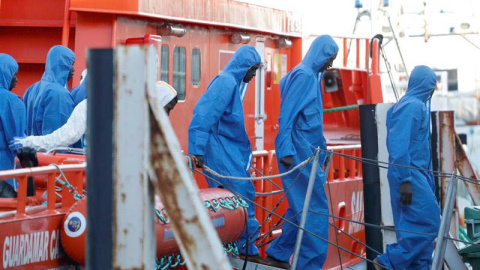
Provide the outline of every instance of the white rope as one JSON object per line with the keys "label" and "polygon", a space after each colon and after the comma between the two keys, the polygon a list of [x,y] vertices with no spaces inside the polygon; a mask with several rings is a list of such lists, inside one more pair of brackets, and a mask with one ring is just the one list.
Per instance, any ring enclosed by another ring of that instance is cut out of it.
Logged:
{"label": "white rope", "polygon": [[271,175],[256,177],[240,177],[228,176],[222,175],[217,172],[214,171],[207,166],[205,164],[202,169],[206,172],[207,172],[219,178],[233,180],[254,181],[262,180],[267,179],[271,179],[285,176],[293,172],[299,168],[309,163],[313,160],[314,156],[311,157],[303,161],[288,171],[280,174],[275,175]]}

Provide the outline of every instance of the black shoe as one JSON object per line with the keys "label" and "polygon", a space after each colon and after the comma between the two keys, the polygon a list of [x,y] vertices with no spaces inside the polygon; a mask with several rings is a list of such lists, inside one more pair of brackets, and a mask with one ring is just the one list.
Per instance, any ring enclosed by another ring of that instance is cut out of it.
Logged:
{"label": "black shoe", "polygon": [[243,260],[247,259],[250,262],[259,263],[257,264],[262,264],[266,265],[267,263],[265,259],[259,255],[247,255],[241,254],[240,253],[239,258]]}
{"label": "black shoe", "polygon": [[284,269],[288,269],[290,268],[290,264],[288,262],[284,262],[276,259],[267,255],[267,258],[266,256],[265,261],[267,261],[266,265],[278,268]]}

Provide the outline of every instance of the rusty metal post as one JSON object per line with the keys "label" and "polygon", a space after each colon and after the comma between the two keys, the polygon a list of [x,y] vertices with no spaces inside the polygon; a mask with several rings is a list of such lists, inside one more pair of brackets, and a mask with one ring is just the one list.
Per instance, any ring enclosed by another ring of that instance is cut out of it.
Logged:
{"label": "rusty metal post", "polygon": [[[453,111],[437,111],[432,113],[432,148],[433,166],[434,170],[440,171],[446,173],[450,173],[455,172],[455,141],[454,118]],[[445,204],[446,194],[449,178],[441,177],[436,181],[438,185],[436,194],[440,202],[442,208]]]}
{"label": "rusty metal post", "polygon": [[146,149],[149,149],[149,141],[146,135],[149,123],[147,116],[146,88],[153,88],[157,73],[155,61],[156,55],[152,47],[126,46],[120,46],[115,49],[115,61],[116,67],[114,75],[115,84],[113,134],[113,192],[114,196],[113,205],[114,216],[113,229],[113,269],[154,269],[155,245],[153,197],[146,172],[148,158]]}
{"label": "rusty metal post", "polygon": [[180,145],[162,105],[155,97],[155,91],[149,91],[148,96],[150,107],[150,130],[151,148],[150,156],[151,168],[148,172],[156,191],[160,196],[165,208],[169,214],[174,234],[189,269],[217,269],[228,270],[232,269],[225,255],[222,245],[200,197],[200,192],[194,179],[183,161]]}

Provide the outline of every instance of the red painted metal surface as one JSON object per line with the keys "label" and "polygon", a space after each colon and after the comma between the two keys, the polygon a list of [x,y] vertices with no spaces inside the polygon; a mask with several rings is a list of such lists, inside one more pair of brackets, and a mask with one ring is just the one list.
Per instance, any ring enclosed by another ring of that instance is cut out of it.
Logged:
{"label": "red painted metal surface", "polygon": [[[5,201],[0,201],[0,235],[3,258],[2,264],[0,264],[0,269],[46,269],[70,265],[71,261],[64,253],[60,241],[60,228],[63,217],[68,208],[69,197],[73,198],[73,194],[67,191],[62,198],[61,204],[55,204],[55,177],[59,174],[56,167],[51,166],[46,167],[13,170],[0,172],[0,181],[15,177],[19,181],[18,198],[17,196],[16,210],[6,209],[2,207],[9,203]],[[48,200],[46,206],[41,204],[46,198],[36,196],[30,197],[26,197],[27,189],[26,185],[28,176],[45,176],[49,179],[47,193]],[[63,165],[62,170],[67,173],[76,172],[84,172],[86,165]],[[78,180],[71,179],[75,182],[78,184]],[[78,192],[82,193],[81,188]]]}

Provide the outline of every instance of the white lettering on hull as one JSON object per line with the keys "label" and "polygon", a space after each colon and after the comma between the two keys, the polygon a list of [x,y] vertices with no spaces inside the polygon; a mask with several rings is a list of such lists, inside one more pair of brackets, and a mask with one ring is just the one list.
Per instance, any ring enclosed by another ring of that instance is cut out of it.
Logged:
{"label": "white lettering on hull", "polygon": [[50,232],[48,231],[44,231],[27,234],[15,235],[5,237],[3,243],[3,255],[2,257],[4,269],[26,265],[41,262],[63,258],[64,254],[60,246],[60,230],[54,230]]}

